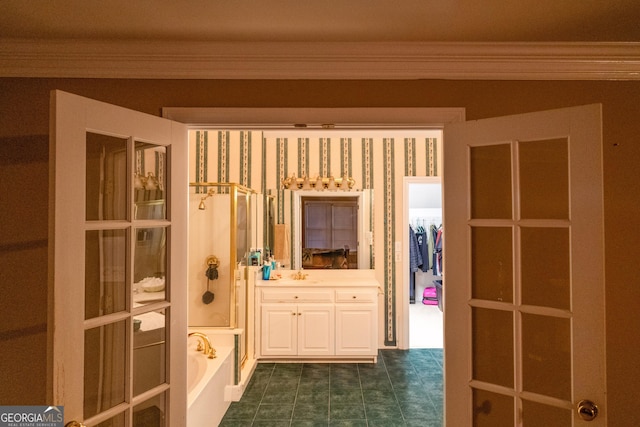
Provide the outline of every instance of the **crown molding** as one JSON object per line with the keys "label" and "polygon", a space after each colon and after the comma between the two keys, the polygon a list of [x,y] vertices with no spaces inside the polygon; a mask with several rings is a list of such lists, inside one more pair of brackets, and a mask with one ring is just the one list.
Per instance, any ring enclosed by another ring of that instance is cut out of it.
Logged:
{"label": "crown molding", "polygon": [[284,79],[399,80],[425,79],[506,80],[640,80],[640,42],[564,43],[464,43],[378,42],[209,42],[94,40],[32,40],[0,39],[0,77],[91,78],[178,79]]}

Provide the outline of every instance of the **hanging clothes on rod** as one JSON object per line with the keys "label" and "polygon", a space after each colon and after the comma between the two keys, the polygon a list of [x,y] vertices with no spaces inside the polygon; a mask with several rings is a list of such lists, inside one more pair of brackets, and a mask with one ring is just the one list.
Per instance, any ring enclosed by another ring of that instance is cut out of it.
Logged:
{"label": "hanging clothes on rod", "polygon": [[431,267],[429,246],[429,237],[424,227],[419,227],[418,231],[415,233],[418,245],[418,249],[420,253],[423,262],[421,266],[420,265],[420,270],[424,272],[428,272]]}
{"label": "hanging clothes on rod", "polygon": [[443,272],[443,255],[442,251],[443,239],[443,228],[441,224],[438,228],[434,224],[430,229],[434,244],[432,256],[432,267],[433,275],[438,276],[442,276]]}
{"label": "hanging clothes on rod", "polygon": [[410,303],[415,303],[415,274],[420,268],[423,264],[423,260],[422,255],[420,249],[418,245],[418,240],[415,231],[411,225],[409,228],[409,248],[410,252],[409,257],[409,267],[410,279],[409,283],[410,297]]}

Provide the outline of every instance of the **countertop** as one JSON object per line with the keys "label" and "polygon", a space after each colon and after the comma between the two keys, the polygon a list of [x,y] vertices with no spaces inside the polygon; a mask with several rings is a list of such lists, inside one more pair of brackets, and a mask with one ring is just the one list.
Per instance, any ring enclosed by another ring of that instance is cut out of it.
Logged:
{"label": "countertop", "polygon": [[294,287],[298,288],[303,287],[325,286],[338,287],[363,287],[380,286],[374,274],[374,270],[302,270],[302,274],[308,274],[305,279],[296,280],[292,278],[299,271],[285,270],[277,270],[271,274],[281,278],[274,280],[262,280],[262,272],[256,272],[256,287]]}

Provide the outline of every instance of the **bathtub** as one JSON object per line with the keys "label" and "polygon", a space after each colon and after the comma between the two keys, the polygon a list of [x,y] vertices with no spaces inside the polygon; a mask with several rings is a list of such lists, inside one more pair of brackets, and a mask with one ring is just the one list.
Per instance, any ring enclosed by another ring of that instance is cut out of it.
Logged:
{"label": "bathtub", "polygon": [[232,378],[226,390],[225,400],[232,401],[239,401],[250,380],[257,365],[257,360],[249,355],[253,354],[252,348],[246,351],[247,357],[243,361],[241,355],[242,351],[240,347],[243,340],[244,329],[235,328],[212,327],[201,326],[199,327],[189,327],[189,332],[200,332],[206,334],[210,339],[214,348],[224,348],[228,347],[232,349],[232,353],[230,357],[232,364]]}
{"label": "bathtub", "polygon": [[192,427],[205,427],[218,426],[230,404],[229,400],[225,398],[225,390],[233,381],[233,347],[214,345],[217,357],[213,359],[207,358],[203,353],[196,350],[198,339],[194,338],[189,338],[187,356],[187,426]]}

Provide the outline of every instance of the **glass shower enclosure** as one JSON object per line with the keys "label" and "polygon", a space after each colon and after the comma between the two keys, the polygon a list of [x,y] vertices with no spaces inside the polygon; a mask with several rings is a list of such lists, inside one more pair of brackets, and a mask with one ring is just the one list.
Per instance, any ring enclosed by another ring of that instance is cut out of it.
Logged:
{"label": "glass shower enclosure", "polygon": [[250,248],[252,232],[251,215],[251,197],[255,192],[251,189],[236,183],[192,182],[190,186],[189,199],[189,326],[240,328],[246,328],[246,275],[245,268]]}

